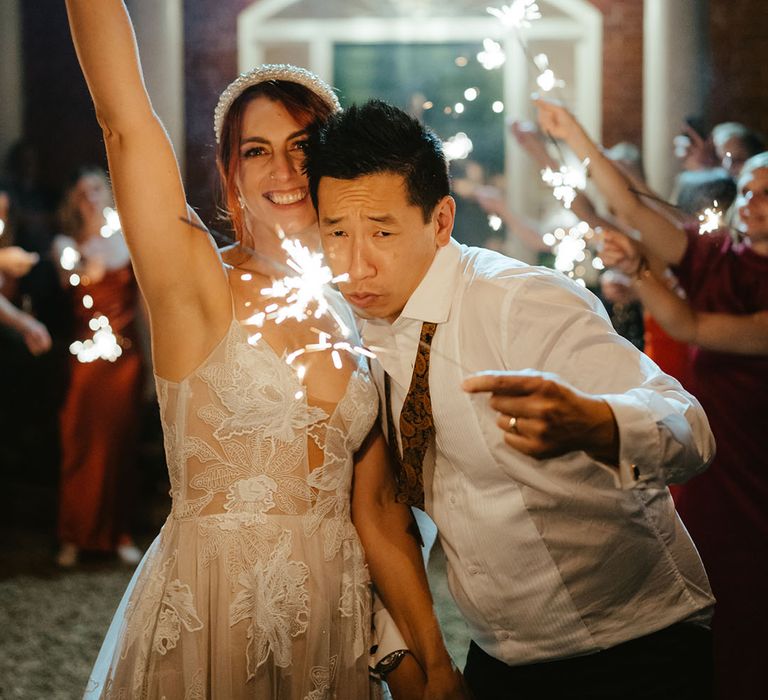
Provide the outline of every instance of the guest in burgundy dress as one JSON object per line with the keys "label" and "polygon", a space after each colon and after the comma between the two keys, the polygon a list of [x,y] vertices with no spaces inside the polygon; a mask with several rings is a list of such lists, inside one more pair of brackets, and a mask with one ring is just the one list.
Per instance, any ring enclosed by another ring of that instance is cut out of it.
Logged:
{"label": "guest in burgundy dress", "polygon": [[69,388],[61,414],[61,435],[62,449],[59,528],[60,550],[57,563],[65,567],[75,565],[80,550],[115,552],[127,563],[138,563],[140,555],[129,534],[129,523],[137,426],[142,384],[142,364],[137,335],[138,292],[127,249],[114,214],[110,212],[111,195],[105,174],[97,169],[82,170],[66,196],[62,211],[62,222],[69,235],[60,235],[55,240],[54,251],[60,263],[63,281],[69,289],[75,323]]}

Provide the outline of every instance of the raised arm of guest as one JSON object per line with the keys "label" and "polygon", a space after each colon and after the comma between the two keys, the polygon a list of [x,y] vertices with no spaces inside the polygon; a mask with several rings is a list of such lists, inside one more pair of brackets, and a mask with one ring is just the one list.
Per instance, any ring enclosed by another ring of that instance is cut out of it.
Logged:
{"label": "raised arm of guest", "polygon": [[[526,152],[541,170],[548,168],[558,170],[560,166],[554,158],[550,155],[542,138],[542,134],[532,122],[514,121],[510,125],[510,131],[518,143]],[[603,227],[612,224],[604,218],[600,216],[592,201],[582,192],[578,192],[570,208],[579,219],[589,224],[591,228]]]}
{"label": "raised arm of guest", "polygon": [[[223,336],[231,317],[227,280],[212,241],[182,221],[182,217],[197,218],[187,206],[178,165],[167,133],[153,109],[144,84],[133,29],[123,0],[67,0],[66,4],[73,39],[104,136],[116,201],[138,281],[148,305],[152,328],[163,327],[164,333],[153,333],[153,354],[157,374],[172,380],[183,378],[211,351],[211,339]],[[183,335],[185,343],[176,342]]]}
{"label": "raised arm of guest", "polygon": [[495,187],[489,186],[475,188],[477,189],[471,194],[481,207],[489,214],[495,214],[501,218],[508,231],[529,248],[535,251],[550,251],[549,247],[543,242],[541,234],[531,221],[512,212],[509,208],[502,192]]}
{"label": "raised arm of guest", "polygon": [[696,311],[672,290],[659,273],[658,265],[648,264],[641,251],[629,238],[616,231],[607,231],[604,235],[604,247],[601,256],[607,265],[618,268],[633,280],[633,286],[644,307],[671,337],[677,340],[695,345],[714,351],[750,355],[768,355],[768,311],[739,315],[734,314]]}
{"label": "raised arm of guest", "polygon": [[620,220],[641,233],[643,244],[650,253],[658,257],[666,264],[675,264],[681,261],[687,247],[687,239],[684,231],[666,217],[644,202],[642,197],[633,191],[632,184],[615,164],[606,156],[569,111],[561,106],[549,101],[538,99],[535,103],[539,109],[539,122],[542,129],[556,138],[563,140],[580,159],[590,158],[589,170],[592,178]]}

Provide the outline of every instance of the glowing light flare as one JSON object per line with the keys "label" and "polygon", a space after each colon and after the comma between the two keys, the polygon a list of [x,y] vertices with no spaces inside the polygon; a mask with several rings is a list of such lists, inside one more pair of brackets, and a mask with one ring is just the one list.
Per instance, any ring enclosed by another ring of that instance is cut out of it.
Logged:
{"label": "glowing light flare", "polygon": [[66,246],[62,251],[60,257],[60,266],[67,271],[72,271],[80,261],[81,257],[80,253],[74,248],[70,246]]}
{"label": "glowing light flare", "polygon": [[464,92],[464,96],[465,100],[470,101],[474,101],[479,95],[479,90],[473,87],[469,87]]}
{"label": "glowing light flare", "polygon": [[504,110],[504,103],[501,101],[494,101],[492,104],[492,108],[493,112],[499,114],[503,112]]}
{"label": "glowing light flare", "polygon": [[476,58],[485,70],[494,70],[503,66],[506,60],[506,55],[499,43],[489,38],[483,39],[483,50],[477,54]]}
{"label": "glowing light flare", "polygon": [[102,314],[92,318],[89,322],[89,328],[94,332],[92,337],[82,341],[74,341],[69,348],[71,354],[76,356],[80,363],[89,363],[102,359],[113,363],[121,356],[123,351],[118,339],[112,329],[108,318]]}
{"label": "glowing light flare", "polygon": [[508,5],[504,5],[499,8],[487,7],[486,11],[493,16],[500,20],[505,27],[515,29],[519,29],[529,27],[533,21],[540,19],[542,15],[536,0],[514,0]]}
{"label": "glowing light flare", "polygon": [[91,309],[93,307],[94,303],[93,299],[91,295],[85,294],[82,300],[83,307],[87,309]]}
{"label": "glowing light flare", "polygon": [[575,166],[563,165],[557,172],[548,167],[540,173],[544,183],[552,187],[554,196],[559,201],[561,201],[566,209],[570,208],[577,195],[577,191],[585,189],[587,181],[587,170],[589,163],[588,157],[580,164]]}
{"label": "glowing light flare", "polygon": [[717,200],[714,200],[712,207],[706,207],[698,217],[700,223],[699,228],[699,234],[702,235],[713,233],[723,226],[723,214],[718,208],[718,204]]}
{"label": "glowing light flare", "polygon": [[5,231],[6,225],[5,221],[2,219],[0,219],[0,236],[2,236]]}
{"label": "glowing light flare", "polygon": [[284,300],[283,304],[272,303],[265,308],[266,318],[279,323],[291,318],[301,322],[311,317],[318,318],[329,313],[334,319],[344,337],[349,336],[349,329],[340,317],[329,305],[325,293],[328,285],[346,281],[349,274],[334,276],[330,268],[325,265],[322,254],[312,252],[298,241],[286,238],[280,231],[281,245],[288,255],[287,265],[298,274],[274,281],[273,286],[260,290],[266,297]]}
{"label": "glowing light flare", "polygon": [[[543,234],[542,241],[551,248],[555,255],[554,268],[574,278],[581,278],[587,273],[586,266],[578,264],[584,262],[587,258],[587,239],[591,237],[592,230],[587,223],[582,221],[567,230],[559,228],[552,233]],[[595,258],[590,262],[595,269],[603,269],[603,263],[599,258]]]}
{"label": "glowing light flare", "polygon": [[490,228],[494,231],[499,231],[503,223],[502,219],[498,215],[492,214],[488,216],[488,223]]}
{"label": "glowing light flare", "polygon": [[103,238],[109,238],[113,235],[121,230],[121,224],[118,213],[112,207],[107,207],[102,211],[106,221],[105,225],[101,227],[100,234]]}
{"label": "glowing light flare", "polygon": [[75,287],[79,285],[81,281],[81,278],[79,274],[73,273],[69,278],[69,282],[71,286],[75,286]]}
{"label": "glowing light flare", "polygon": [[538,87],[544,92],[550,92],[556,88],[561,88],[565,86],[565,82],[557,78],[554,73],[549,67],[549,61],[546,54],[541,53],[535,56],[533,60],[540,73],[536,80]]}
{"label": "glowing light flare", "polygon": [[467,158],[473,150],[473,143],[465,132],[459,132],[445,141],[443,145],[446,158],[450,161],[455,160],[459,160]]}
{"label": "glowing light flare", "polygon": [[465,107],[463,103],[459,102],[454,105],[454,110],[456,114],[460,114],[464,113],[465,109]]}

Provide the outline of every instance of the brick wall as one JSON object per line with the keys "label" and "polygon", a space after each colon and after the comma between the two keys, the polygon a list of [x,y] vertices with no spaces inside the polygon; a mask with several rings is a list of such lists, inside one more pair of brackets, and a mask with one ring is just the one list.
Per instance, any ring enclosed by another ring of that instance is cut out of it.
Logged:
{"label": "brick wall", "polygon": [[627,141],[640,145],[642,141],[642,104],[643,0],[589,0],[603,13],[604,21],[603,35],[604,47],[603,70],[603,142],[610,146],[620,141]]}
{"label": "brick wall", "polygon": [[768,47],[768,4],[763,0],[710,0],[710,35],[712,51],[712,65],[711,88],[709,99],[710,118],[712,124],[724,121],[740,121],[768,135],[768,63],[765,58]]}

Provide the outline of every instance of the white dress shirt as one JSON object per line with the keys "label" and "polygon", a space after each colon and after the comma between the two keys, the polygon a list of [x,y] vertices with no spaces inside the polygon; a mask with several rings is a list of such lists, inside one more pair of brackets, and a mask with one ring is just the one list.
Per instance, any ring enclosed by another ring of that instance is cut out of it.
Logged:
{"label": "white dress shirt", "polygon": [[[695,398],[613,330],[604,309],[594,295],[554,271],[524,264],[488,250],[463,246],[453,241],[438,251],[435,260],[396,322],[362,321],[363,340],[378,353],[372,370],[383,401],[383,368],[391,377],[392,410],[399,440],[399,416],[410,382],[423,320],[437,323],[430,359],[429,383],[436,433],[435,447],[424,461],[425,508],[438,526],[441,544],[447,556],[449,586],[476,642],[489,654],[512,665],[591,653],[686,620],[707,623],[714,602],[701,561],[676,512],[666,483],[685,480],[706,467],[715,450],[706,417]],[[548,371],[580,390],[603,397],[614,411],[620,435],[620,469],[600,464],[580,451],[549,460],[535,460],[506,446],[486,394],[467,395],[460,387],[463,377],[479,370]]]}

